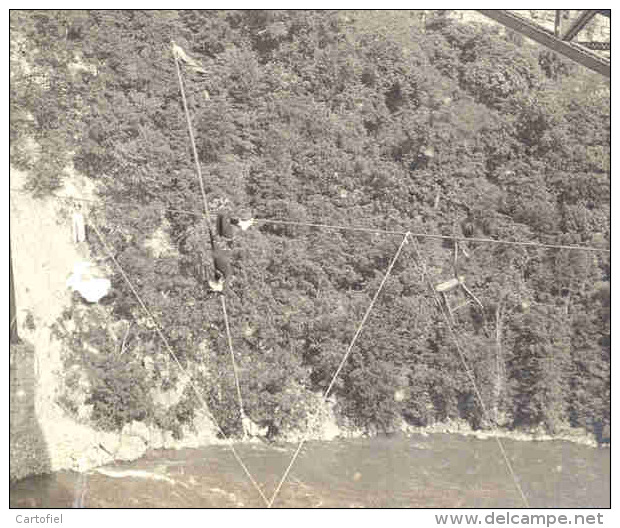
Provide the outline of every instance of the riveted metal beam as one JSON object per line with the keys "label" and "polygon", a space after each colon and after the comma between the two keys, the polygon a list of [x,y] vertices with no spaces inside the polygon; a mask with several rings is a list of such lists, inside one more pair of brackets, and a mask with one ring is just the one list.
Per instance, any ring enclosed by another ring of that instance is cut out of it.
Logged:
{"label": "riveted metal beam", "polygon": [[606,77],[610,78],[610,60],[599,56],[587,49],[573,43],[564,41],[556,37],[550,32],[520,16],[505,10],[477,10],[482,14],[519,33]]}
{"label": "riveted metal beam", "polygon": [[568,29],[560,36],[561,39],[567,41],[571,41],[585,26],[598,12],[598,10],[585,10],[580,13],[572,23]]}
{"label": "riveted metal beam", "polygon": [[592,50],[603,51],[610,51],[611,47],[610,46],[610,42],[585,41],[584,41],[577,41],[576,44]]}

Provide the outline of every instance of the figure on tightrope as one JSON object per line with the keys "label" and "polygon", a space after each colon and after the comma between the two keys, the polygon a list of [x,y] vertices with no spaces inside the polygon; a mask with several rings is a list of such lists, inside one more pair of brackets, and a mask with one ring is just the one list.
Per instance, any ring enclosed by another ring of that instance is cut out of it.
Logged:
{"label": "figure on tightrope", "polygon": [[231,263],[230,265],[231,250],[226,250],[217,249],[213,251],[213,260],[215,281],[208,280],[210,288],[214,291],[222,292],[224,288],[225,282],[231,275]]}
{"label": "figure on tightrope", "polygon": [[225,214],[217,214],[217,232],[219,236],[228,240],[232,240],[233,236],[233,225],[236,224],[236,219],[232,218]]}
{"label": "figure on tightrope", "polygon": [[251,218],[247,220],[242,220],[238,218],[231,217],[226,214],[220,213],[217,217],[217,231],[219,236],[227,240],[232,240],[234,236],[234,226],[239,228],[244,231],[246,230],[254,224],[254,220]]}
{"label": "figure on tightrope", "polygon": [[223,291],[225,285],[225,281],[231,277],[232,271],[231,265],[232,243],[236,229],[240,229],[244,231],[254,224],[254,219],[243,220],[224,213],[218,213],[216,220],[216,232],[219,238],[227,245],[229,249],[213,249],[214,279],[208,281],[211,290],[219,292]]}

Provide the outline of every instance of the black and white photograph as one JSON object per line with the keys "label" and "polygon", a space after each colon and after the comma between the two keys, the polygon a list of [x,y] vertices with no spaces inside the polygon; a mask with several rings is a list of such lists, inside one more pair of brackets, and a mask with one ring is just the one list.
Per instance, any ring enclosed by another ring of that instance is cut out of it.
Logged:
{"label": "black and white photograph", "polygon": [[524,524],[611,525],[611,9],[426,9],[413,3],[406,9],[301,7],[236,9],[206,4],[199,9],[9,9],[9,402],[9,520],[11,524],[128,525],[156,520],[203,526],[232,518],[202,516],[198,510],[251,510],[270,526],[283,520],[257,510],[308,510],[310,520],[330,521],[317,510],[338,510],[338,523],[365,520],[351,509],[368,509],[374,524],[382,520],[369,510],[391,511],[409,526]]}

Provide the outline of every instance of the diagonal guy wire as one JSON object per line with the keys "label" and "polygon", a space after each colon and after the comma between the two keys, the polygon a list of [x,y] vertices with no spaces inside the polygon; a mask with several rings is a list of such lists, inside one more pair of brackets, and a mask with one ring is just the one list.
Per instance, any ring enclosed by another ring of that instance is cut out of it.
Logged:
{"label": "diagonal guy wire", "polygon": [[[322,398],[325,403],[330,393],[337,378],[345,364],[373,308],[375,303],[387,280],[410,234],[408,231],[404,237],[389,266],[384,276],[355,333],[328,387],[323,394]],[[273,495],[267,506],[271,508],[279,492],[302,448],[308,438],[307,433],[300,442]]]}
{"label": "diagonal guy wire", "polygon": [[232,339],[226,307],[225,296],[221,294],[221,300],[225,323],[227,338],[231,359],[235,381],[237,393],[241,414],[242,420],[245,415],[242,398],[239,380],[236,364],[234,352],[232,343]]}
{"label": "diagonal guy wire", "polygon": [[114,263],[145,313],[151,320],[155,326],[157,332],[169,353],[183,374],[187,377],[188,381],[205,409],[200,409],[213,423],[228,443],[230,450],[267,506],[269,504],[267,499],[260,487],[242,460],[234,447],[232,439],[227,436],[216,421],[198,387],[192,380],[189,374],[179,361],[177,357],[163,332],[158,322],[144,303],[130,280],[118,262],[110,248],[106,242],[104,237],[92,220],[91,225],[107,253]]}
{"label": "diagonal guy wire", "polygon": [[[435,299],[438,305],[452,337],[459,355],[461,363],[472,385],[477,398],[486,419],[490,422],[489,415],[485,404],[476,382],[474,375],[469,366],[458,340],[456,333],[444,308],[443,305],[439,299],[428,274],[425,262],[422,259],[416,239],[413,237],[413,246],[416,254],[418,267],[420,268]],[[508,457],[501,440],[497,435],[493,435],[496,441],[500,450],[508,470],[526,508],[530,507],[529,502],[520,484],[517,476]]]}

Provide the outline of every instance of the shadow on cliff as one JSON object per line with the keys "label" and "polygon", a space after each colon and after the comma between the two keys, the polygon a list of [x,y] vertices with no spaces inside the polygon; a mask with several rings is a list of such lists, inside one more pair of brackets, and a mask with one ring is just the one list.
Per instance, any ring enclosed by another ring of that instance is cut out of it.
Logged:
{"label": "shadow on cliff", "polygon": [[10,344],[10,507],[45,507],[47,500],[43,497],[48,495],[44,489],[46,479],[51,481],[52,477],[48,475],[51,471],[49,452],[35,412],[36,375],[35,370],[35,351],[31,344],[23,341],[17,344]]}

